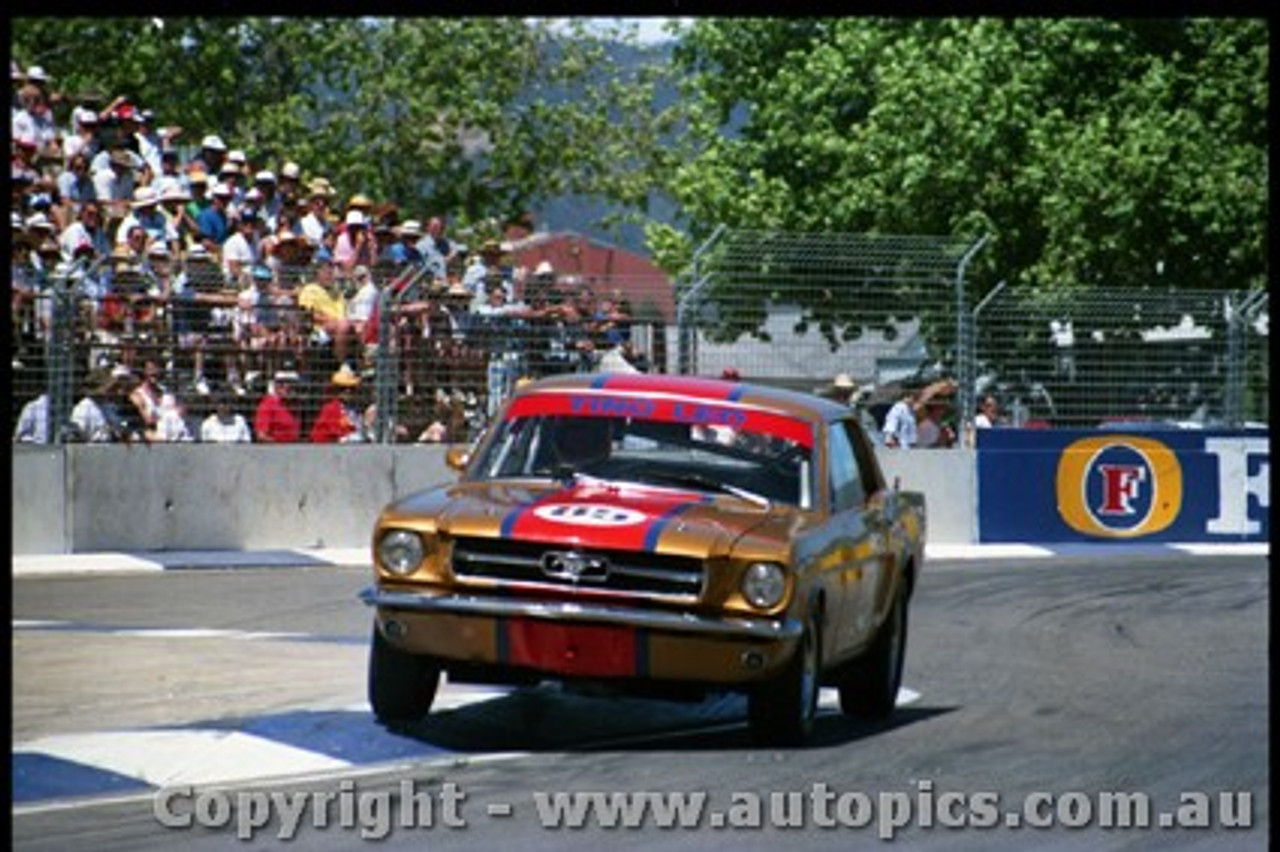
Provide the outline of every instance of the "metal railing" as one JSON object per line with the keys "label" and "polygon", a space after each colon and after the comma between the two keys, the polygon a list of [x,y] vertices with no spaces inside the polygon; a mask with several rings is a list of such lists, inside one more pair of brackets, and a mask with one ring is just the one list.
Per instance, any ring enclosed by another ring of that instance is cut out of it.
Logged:
{"label": "metal railing", "polygon": [[[159,368],[159,385],[175,396],[193,427],[210,414],[219,389],[231,390],[233,409],[252,425],[256,408],[280,369],[300,375],[289,402],[301,422],[303,442],[328,396],[330,377],[341,366],[333,337],[297,299],[302,283],[314,280],[313,268],[282,268],[258,287],[259,300],[253,307],[240,302],[248,282],[231,283],[217,266],[196,263],[185,268],[186,283],[168,296],[163,282],[146,274],[108,286],[98,277],[105,268],[80,263],[47,277],[15,312],[12,342],[14,391],[11,423],[15,424],[26,403],[46,393],[52,444],[79,440],[70,424],[73,407],[111,372],[124,366],[137,377],[149,360]],[[624,353],[642,369],[666,370],[665,318],[673,313],[669,283],[652,278],[564,279],[536,294],[523,281],[512,284],[516,303],[508,313],[482,307],[483,297],[459,294],[461,282],[436,280],[422,267],[374,268],[378,297],[373,315],[348,331],[347,364],[364,379],[353,397],[364,440],[387,443],[419,440],[470,440],[480,431],[519,379],[619,365]],[[339,282],[338,290],[351,297],[351,285]]]}
{"label": "metal railing", "polygon": [[972,420],[978,395],[994,394],[1010,425],[1090,428],[1109,422],[1194,426],[1232,426],[1269,421],[1268,298],[1266,291],[1181,291],[1169,288],[1098,287],[1082,292],[1011,287],[1002,282],[978,301],[966,281],[967,268],[986,243],[955,238],[783,233],[719,229],[697,251],[679,300],[679,372],[711,376],[732,369],[745,378],[809,390],[830,389],[834,378],[844,373],[860,391],[852,396],[881,415],[904,381],[922,384],[945,377],[956,381],[949,417],[956,430]]}

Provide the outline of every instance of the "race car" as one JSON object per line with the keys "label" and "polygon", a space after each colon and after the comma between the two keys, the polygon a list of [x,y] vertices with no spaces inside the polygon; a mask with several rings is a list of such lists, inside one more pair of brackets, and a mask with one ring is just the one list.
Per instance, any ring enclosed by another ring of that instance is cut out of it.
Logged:
{"label": "race car", "polygon": [[360,597],[376,609],[368,670],[369,701],[378,720],[388,724],[410,723],[429,714],[442,672],[453,682],[535,684],[548,679],[626,694],[688,698],[729,691],[746,693],[750,731],[763,744],[796,745],[812,733],[821,684],[838,687],[842,711],[857,716],[884,717],[894,710],[906,648],[908,602],[922,566],[926,523],[923,494],[887,487],[870,442],[854,410],[815,396],[738,381],[663,375],[608,373],[553,376],[518,387],[475,446],[448,450],[459,480],[413,494],[384,507],[372,536],[374,581]]}

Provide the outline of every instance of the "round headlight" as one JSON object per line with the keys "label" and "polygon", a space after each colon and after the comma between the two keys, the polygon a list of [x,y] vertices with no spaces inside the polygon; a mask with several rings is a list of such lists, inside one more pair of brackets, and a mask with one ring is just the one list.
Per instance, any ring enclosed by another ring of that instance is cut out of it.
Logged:
{"label": "round headlight", "polygon": [[417,533],[401,530],[397,530],[388,533],[381,538],[378,547],[378,557],[381,563],[388,570],[399,575],[407,575],[419,568],[424,556],[424,547],[422,539]]}
{"label": "round headlight", "polygon": [[776,563],[752,563],[745,571],[742,582],[742,593],[750,604],[761,609],[768,609],[774,607],[782,600],[786,590],[786,579],[784,569]]}

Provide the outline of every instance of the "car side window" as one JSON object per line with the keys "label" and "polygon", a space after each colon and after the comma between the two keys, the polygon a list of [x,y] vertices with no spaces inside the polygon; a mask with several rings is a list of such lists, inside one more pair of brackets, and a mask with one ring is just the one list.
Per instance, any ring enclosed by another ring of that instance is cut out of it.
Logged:
{"label": "car side window", "polygon": [[853,444],[844,423],[834,423],[829,431],[828,457],[830,462],[829,477],[831,485],[831,499],[833,511],[842,512],[859,506],[865,501],[866,495]]}
{"label": "car side window", "polygon": [[854,449],[855,457],[860,471],[863,490],[865,496],[870,496],[884,488],[883,477],[874,455],[875,451],[865,427],[859,429],[859,425],[851,421],[846,421],[845,426]]}

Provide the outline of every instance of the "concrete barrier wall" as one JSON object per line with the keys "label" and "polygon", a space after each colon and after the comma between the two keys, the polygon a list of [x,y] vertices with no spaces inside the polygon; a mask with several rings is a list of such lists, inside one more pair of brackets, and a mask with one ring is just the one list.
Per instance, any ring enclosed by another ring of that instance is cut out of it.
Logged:
{"label": "concrete barrier wall", "polygon": [[896,478],[901,489],[924,492],[926,498],[927,540],[933,543],[965,544],[977,541],[976,472],[976,455],[974,450],[958,448],[943,450],[900,450],[879,448],[878,457],[887,482],[892,486]]}
{"label": "concrete barrier wall", "polygon": [[35,446],[14,446],[12,454],[12,478],[11,483],[12,505],[12,546],[14,554],[56,554],[72,552],[72,543],[69,536],[66,467],[67,454],[59,449]]}
{"label": "concrete barrier wall", "polygon": [[[290,446],[74,445],[61,449],[13,447],[13,553],[18,554],[125,551],[276,549],[366,546],[376,513],[389,501],[452,478],[442,446]],[[974,542],[974,457],[971,450],[909,452],[885,451],[881,457],[889,481],[898,476],[902,487],[924,491],[928,502],[930,542]]]}

